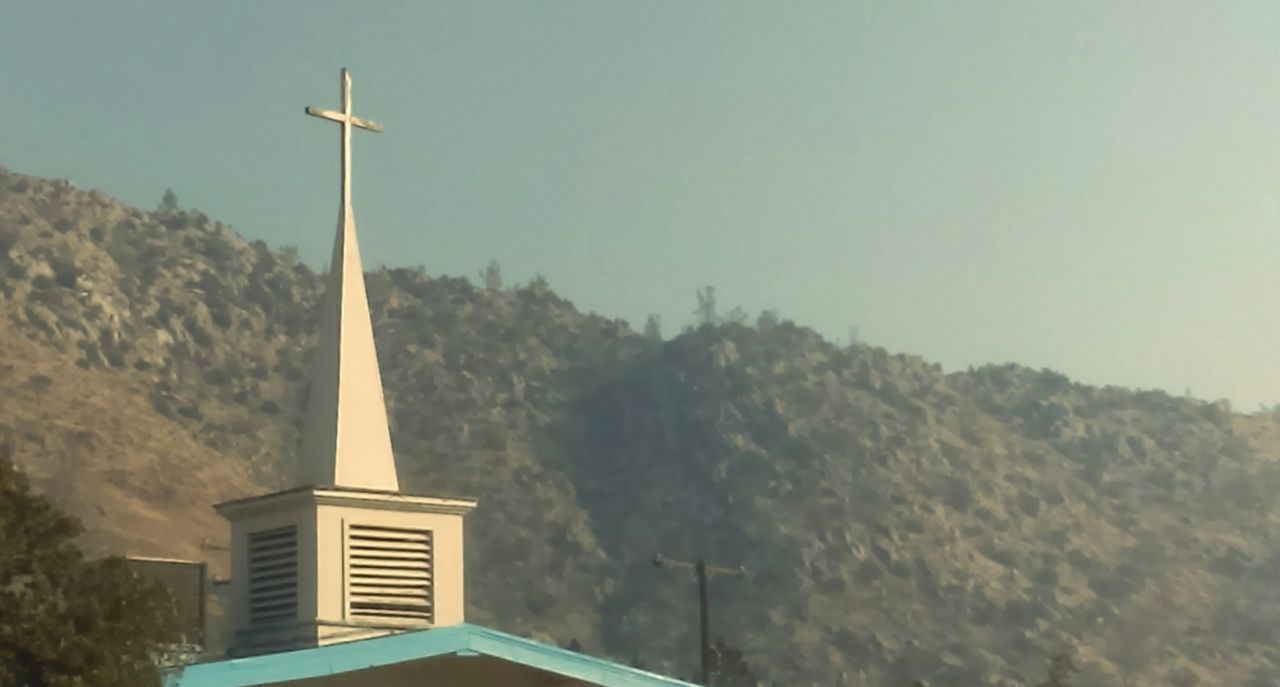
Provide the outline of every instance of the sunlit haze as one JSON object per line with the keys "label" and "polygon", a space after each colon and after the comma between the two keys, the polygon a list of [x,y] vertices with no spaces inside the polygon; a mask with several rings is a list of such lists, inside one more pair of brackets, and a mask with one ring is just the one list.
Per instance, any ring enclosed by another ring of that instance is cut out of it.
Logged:
{"label": "sunlit haze", "polygon": [[382,123],[385,133],[355,132],[355,206],[366,267],[424,265],[428,273],[470,276],[496,258],[509,285],[540,275],[578,307],[642,325],[648,313],[660,314],[668,337],[692,320],[696,288],[716,286],[721,309],[771,310],[844,343],[852,326],[867,343],[926,357],[950,370],[1003,361],[1053,368],[1079,381],[1229,398],[1243,411],[1280,401],[1280,46],[1280,2],[759,3],[733,2],[466,2],[10,3],[0,11],[1,165],[20,173],[64,179],[151,209],[170,186],[180,201],[273,246],[295,245],[313,267],[328,259],[338,204],[338,127],[304,115],[304,106],[339,108],[339,69],[353,70],[355,114]]}

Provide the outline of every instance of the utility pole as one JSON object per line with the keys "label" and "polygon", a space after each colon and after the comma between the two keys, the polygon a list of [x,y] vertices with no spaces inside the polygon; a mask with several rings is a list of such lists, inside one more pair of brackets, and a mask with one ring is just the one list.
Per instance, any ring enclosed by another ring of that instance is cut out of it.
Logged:
{"label": "utility pole", "polygon": [[653,560],[655,567],[679,568],[693,570],[698,583],[700,616],[701,684],[710,685],[710,658],[711,651],[709,609],[707,589],[708,575],[713,574],[740,576],[745,572],[743,567],[732,568],[710,565],[701,559],[695,562],[678,561],[667,559],[658,553]]}

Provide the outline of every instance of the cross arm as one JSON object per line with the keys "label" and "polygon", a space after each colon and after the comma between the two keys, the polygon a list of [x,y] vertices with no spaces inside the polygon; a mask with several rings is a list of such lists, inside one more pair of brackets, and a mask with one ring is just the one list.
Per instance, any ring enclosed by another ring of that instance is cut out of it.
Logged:
{"label": "cross arm", "polygon": [[359,118],[353,115],[349,116],[342,112],[327,110],[323,110],[319,108],[308,106],[305,110],[307,114],[340,123],[350,122],[352,126],[376,132],[383,132],[382,126],[372,121]]}
{"label": "cross arm", "polygon": [[[674,560],[665,558],[659,554],[653,560],[655,566],[664,567],[680,568],[694,570],[698,567],[698,563]],[[742,575],[745,571],[744,567],[731,568],[704,564],[703,566],[706,572],[710,573],[728,575]]]}
{"label": "cross arm", "polygon": [[660,555],[655,555],[653,562],[656,567],[666,567],[690,569],[696,568],[696,564],[688,562],[668,559]]}

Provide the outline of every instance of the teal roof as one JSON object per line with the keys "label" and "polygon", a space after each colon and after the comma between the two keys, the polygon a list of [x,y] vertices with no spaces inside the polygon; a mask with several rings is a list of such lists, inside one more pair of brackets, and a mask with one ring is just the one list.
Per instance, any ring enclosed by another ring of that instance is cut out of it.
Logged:
{"label": "teal roof", "polygon": [[449,627],[415,631],[315,648],[191,665],[169,679],[165,687],[247,687],[320,677],[442,656],[489,656],[605,687],[687,687],[691,684],[565,649],[554,647],[475,625],[463,624]]}

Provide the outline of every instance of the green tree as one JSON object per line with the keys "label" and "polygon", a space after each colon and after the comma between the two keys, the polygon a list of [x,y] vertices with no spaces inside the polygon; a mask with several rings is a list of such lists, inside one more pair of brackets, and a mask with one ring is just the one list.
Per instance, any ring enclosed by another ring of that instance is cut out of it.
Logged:
{"label": "green tree", "polygon": [[174,213],[178,211],[178,202],[175,192],[170,188],[166,188],[159,206],[159,211],[166,213]]}
{"label": "green tree", "polygon": [[[712,647],[709,669],[710,685],[714,687],[761,687],[762,683],[745,659],[742,653],[728,644],[723,640],[717,640]],[[700,681],[700,675],[696,672],[691,681],[696,682]]]}
{"label": "green tree", "polygon": [[1169,598],[1161,580],[1139,598],[1131,600],[1124,606],[1119,616],[1111,624],[1111,635],[1105,645],[1107,658],[1119,669],[1122,685],[1129,687],[1138,684],[1146,671],[1157,657],[1170,621],[1163,600]]}
{"label": "green tree", "polygon": [[53,386],[53,379],[45,375],[36,375],[29,378],[27,382],[28,387],[36,394],[38,409],[42,404],[45,393]]}
{"label": "green tree", "polygon": [[160,672],[155,658],[177,634],[176,612],[169,593],[157,583],[143,582],[118,558],[88,561],[73,542],[82,529],[76,520],[58,512],[46,498],[33,493],[25,476],[11,463],[9,447],[0,444],[0,685],[35,687],[93,686],[98,687],[140,687],[159,684]]}
{"label": "green tree", "polygon": [[503,285],[503,280],[500,265],[496,259],[491,259],[487,267],[479,273],[483,284],[486,289],[492,291],[497,291],[502,289]]}
{"label": "green tree", "polygon": [[1065,654],[1060,654],[1055,656],[1051,659],[1048,674],[1048,679],[1044,682],[1039,684],[1037,687],[1070,687],[1069,679],[1072,674],[1080,671],[1074,664],[1069,655]]}
{"label": "green tree", "polygon": [[718,321],[715,287],[710,286],[697,290],[697,299],[698,303],[695,313],[695,321],[697,326],[711,325],[715,325]]}
{"label": "green tree", "polygon": [[643,332],[645,337],[652,340],[658,341],[662,341],[661,324],[661,316],[656,314],[650,314],[645,323]]}
{"label": "green tree", "polygon": [[770,309],[762,311],[757,319],[757,329],[761,331],[766,331],[774,328],[778,326],[780,321],[777,311]]}

